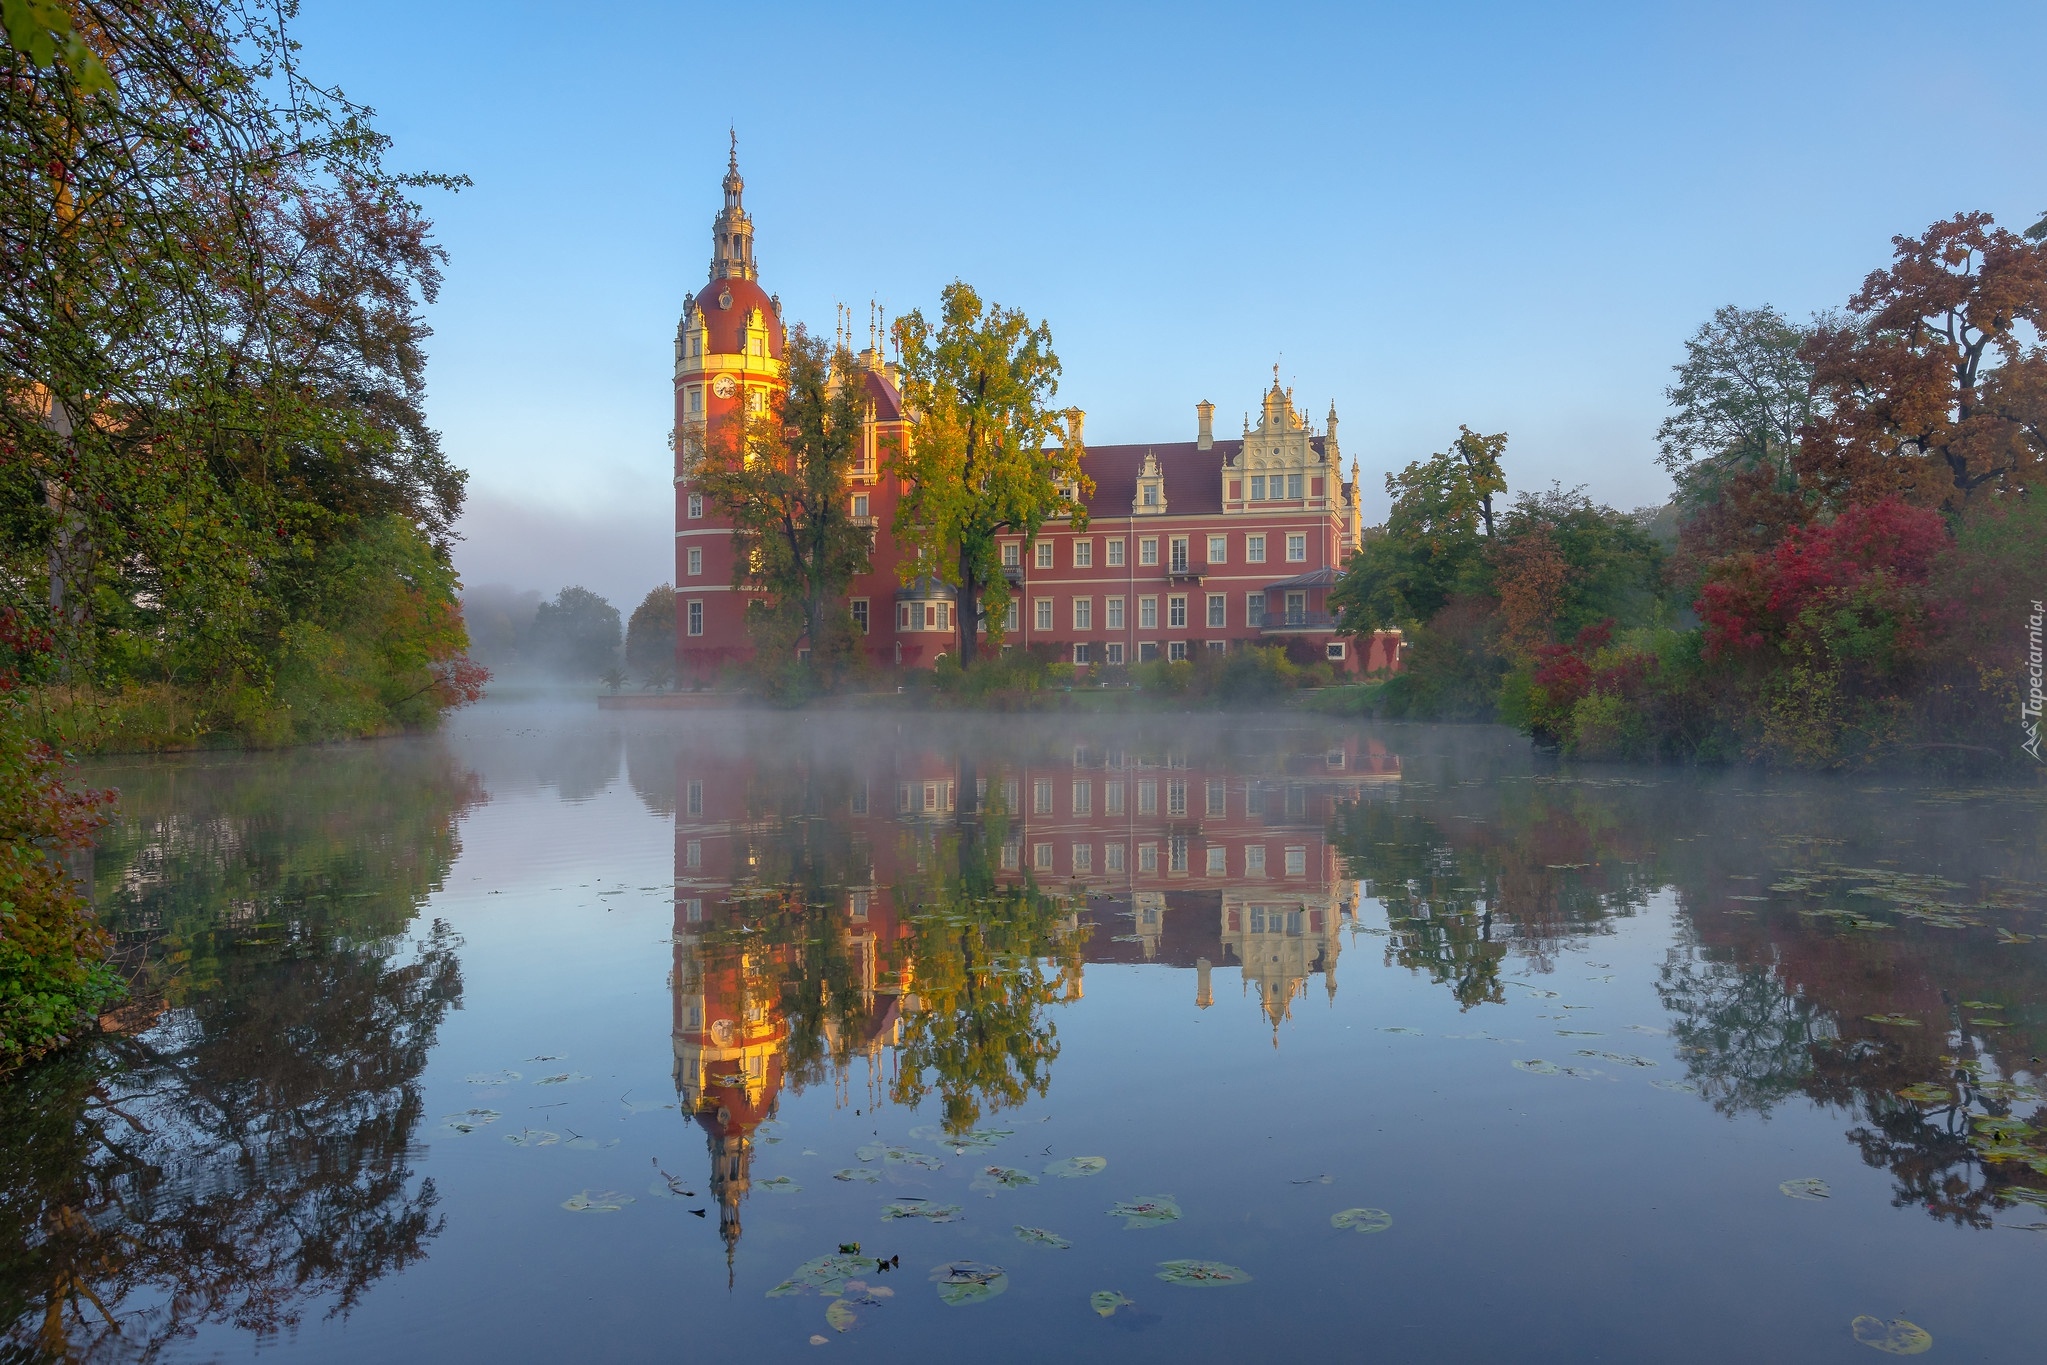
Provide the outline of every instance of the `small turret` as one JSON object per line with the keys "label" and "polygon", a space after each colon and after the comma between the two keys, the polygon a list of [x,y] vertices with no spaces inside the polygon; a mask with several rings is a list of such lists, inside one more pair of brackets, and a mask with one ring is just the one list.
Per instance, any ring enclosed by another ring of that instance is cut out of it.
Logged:
{"label": "small turret", "polygon": [[1213,435],[1212,420],[1215,406],[1207,400],[1203,400],[1196,405],[1197,413],[1197,449],[1205,451],[1213,448]]}

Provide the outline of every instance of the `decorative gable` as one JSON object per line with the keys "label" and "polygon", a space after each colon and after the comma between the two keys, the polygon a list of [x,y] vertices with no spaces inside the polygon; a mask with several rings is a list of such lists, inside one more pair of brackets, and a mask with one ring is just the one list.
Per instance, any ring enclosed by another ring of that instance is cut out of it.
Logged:
{"label": "decorative gable", "polygon": [[1148,451],[1136,480],[1136,489],[1131,510],[1133,515],[1159,515],[1167,512],[1167,502],[1162,471],[1154,452]]}

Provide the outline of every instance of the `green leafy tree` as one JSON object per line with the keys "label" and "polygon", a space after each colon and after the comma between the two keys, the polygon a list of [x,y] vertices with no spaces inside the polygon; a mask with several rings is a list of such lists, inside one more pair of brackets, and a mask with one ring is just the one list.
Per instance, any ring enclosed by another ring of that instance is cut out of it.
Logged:
{"label": "green leafy tree", "polygon": [[673,680],[675,668],[677,596],[672,585],[662,584],[649,592],[630,617],[626,629],[625,655],[627,666],[649,686],[663,687]]}
{"label": "green leafy tree", "polygon": [[846,599],[847,587],[869,562],[873,540],[868,528],[854,521],[846,489],[860,455],[864,407],[857,362],[799,327],[790,335],[785,352],[786,390],[765,410],[710,436],[694,474],[696,485],[733,524],[734,586],[748,591],[747,625],[766,677],[789,666],[799,650],[808,650],[810,676],[830,684],[858,655],[858,636]]}
{"label": "green leafy tree", "polygon": [[568,677],[597,678],[616,665],[621,635],[620,614],[605,598],[577,585],[562,588],[553,601],[540,604],[528,634],[530,655],[544,665]]}
{"label": "green leafy tree", "polygon": [[1801,428],[1813,417],[1812,365],[1800,353],[1812,330],[1795,326],[1769,305],[1749,309],[1724,305],[1685,343],[1686,359],[1674,368],[1677,378],[1663,393],[1674,410],[1658,428],[1659,461],[1693,499],[1711,498],[1725,477],[1759,466],[1792,481]]}
{"label": "green leafy tree", "polygon": [[1329,598],[1342,612],[1346,629],[1357,635],[1384,628],[1415,629],[1441,612],[1455,597],[1488,591],[1485,539],[1494,533],[1494,499],[1507,488],[1502,466],[1507,434],[1485,436],[1460,426],[1460,436],[1449,449],[1385,478],[1393,503],[1386,525],[1371,532]]}
{"label": "green leafy tree", "polygon": [[917,551],[904,565],[904,575],[931,574],[958,590],[959,660],[971,667],[984,614],[990,644],[999,643],[1010,590],[1000,566],[998,535],[1019,533],[1029,542],[1047,523],[1065,518],[1076,530],[1087,524],[1086,498],[1095,487],[1085,473],[1081,410],[1052,407],[1061,370],[1046,323],[1032,326],[1024,312],[985,302],[971,286],[957,280],[944,290],[935,324],[917,310],[894,324],[905,374],[904,392],[914,431],[908,447],[894,452],[893,469],[905,485],[893,528],[898,542]]}

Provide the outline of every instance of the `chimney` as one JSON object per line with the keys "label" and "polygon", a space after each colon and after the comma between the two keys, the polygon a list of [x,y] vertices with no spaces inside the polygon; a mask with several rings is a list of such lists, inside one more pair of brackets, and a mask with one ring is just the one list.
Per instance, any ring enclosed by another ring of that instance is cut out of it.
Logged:
{"label": "chimney", "polygon": [[1197,440],[1197,449],[1205,451],[1213,448],[1212,420],[1214,405],[1206,399],[1197,404],[1198,425]]}

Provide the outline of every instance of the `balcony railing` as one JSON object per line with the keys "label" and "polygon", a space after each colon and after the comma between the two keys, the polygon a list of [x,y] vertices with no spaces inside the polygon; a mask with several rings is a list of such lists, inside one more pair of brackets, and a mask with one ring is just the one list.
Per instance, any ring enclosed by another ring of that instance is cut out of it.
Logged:
{"label": "balcony railing", "polygon": [[1262,629],[1268,631],[1289,629],[1306,630],[1325,630],[1337,628],[1339,622],[1338,615],[1324,611],[1291,610],[1268,613],[1262,623]]}

